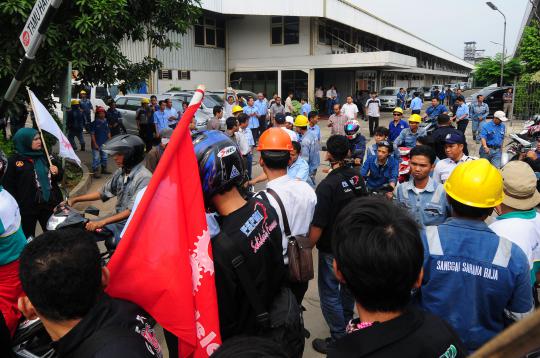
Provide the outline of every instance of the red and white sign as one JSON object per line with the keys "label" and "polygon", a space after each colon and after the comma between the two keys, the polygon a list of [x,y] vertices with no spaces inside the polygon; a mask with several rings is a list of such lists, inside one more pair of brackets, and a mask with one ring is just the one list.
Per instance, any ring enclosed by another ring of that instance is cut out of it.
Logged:
{"label": "red and white sign", "polygon": [[20,40],[26,52],[27,52],[31,45],[36,41],[38,34],[38,30],[45,16],[46,12],[53,0],[37,0],[34,6],[30,15],[20,36]]}

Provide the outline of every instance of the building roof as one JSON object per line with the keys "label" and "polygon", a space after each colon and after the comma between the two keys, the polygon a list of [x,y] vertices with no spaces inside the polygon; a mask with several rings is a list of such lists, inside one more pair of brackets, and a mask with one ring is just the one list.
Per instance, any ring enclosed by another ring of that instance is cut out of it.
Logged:
{"label": "building roof", "polygon": [[540,12],[538,8],[540,0],[527,1],[527,5],[522,21],[515,46],[511,53],[511,57],[515,56],[520,45],[525,27],[529,25],[533,17],[534,13],[533,9],[535,9],[536,13]]}
{"label": "building roof", "polygon": [[469,69],[474,69],[473,65],[437,46],[428,42],[413,34],[370,13],[346,0],[283,0],[261,1],[215,0],[201,0],[203,9],[219,13],[233,15],[293,16],[310,17],[319,17],[329,19],[371,34],[408,46],[422,52],[427,53]]}

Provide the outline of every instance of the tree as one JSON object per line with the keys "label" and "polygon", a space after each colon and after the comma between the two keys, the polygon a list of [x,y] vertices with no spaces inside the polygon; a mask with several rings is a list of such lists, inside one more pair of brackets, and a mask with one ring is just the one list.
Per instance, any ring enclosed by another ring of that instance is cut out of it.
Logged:
{"label": "tree", "polygon": [[[495,57],[486,59],[477,64],[473,74],[477,85],[489,85],[493,83],[497,83],[500,81],[501,59],[502,54],[497,54]],[[514,58],[505,62],[503,79],[504,78],[504,83],[513,82],[514,77],[521,73],[521,65],[519,59]]]}
{"label": "tree", "polygon": [[519,57],[522,62],[526,73],[534,73],[540,71],[540,32],[539,23],[535,20],[533,20],[530,26],[526,26],[524,29],[522,39],[518,51]]}
{"label": "tree", "polygon": [[[46,34],[46,39],[39,50],[35,60],[23,81],[23,85],[29,86],[40,100],[50,107],[52,103],[51,94],[56,93],[64,79],[68,61],[72,61],[73,69],[78,70],[78,80],[82,80],[83,84],[111,84],[117,81],[123,81],[125,87],[134,87],[147,79],[150,73],[161,67],[161,63],[154,58],[145,57],[141,62],[131,62],[122,53],[119,46],[121,41],[126,38],[135,41],[149,40],[153,46],[164,49],[179,46],[168,38],[167,33],[172,32],[184,33],[201,14],[198,0],[64,0]],[[2,26],[0,33],[0,95],[4,94],[24,54],[24,50],[19,42],[19,35],[34,5],[34,0],[0,0],[0,22]],[[27,97],[25,91],[20,91],[16,100],[20,103]],[[11,106],[10,111],[16,110],[17,106]]]}

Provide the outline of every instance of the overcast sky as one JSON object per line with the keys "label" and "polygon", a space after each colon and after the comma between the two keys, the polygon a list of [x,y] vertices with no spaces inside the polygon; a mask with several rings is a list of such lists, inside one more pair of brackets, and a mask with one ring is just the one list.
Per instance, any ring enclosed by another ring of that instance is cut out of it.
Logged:
{"label": "overcast sky", "polygon": [[[491,40],[502,44],[503,32],[503,17],[499,12],[492,10],[481,0],[452,0],[446,1],[420,0],[349,0],[360,7],[418,36],[423,39],[448,51],[463,59],[464,47],[464,41],[477,41],[477,49],[486,49],[485,55],[492,56],[502,51],[502,46],[491,43]],[[528,0],[491,0],[507,17],[507,27],[506,42],[507,54],[511,54],[515,45]]]}

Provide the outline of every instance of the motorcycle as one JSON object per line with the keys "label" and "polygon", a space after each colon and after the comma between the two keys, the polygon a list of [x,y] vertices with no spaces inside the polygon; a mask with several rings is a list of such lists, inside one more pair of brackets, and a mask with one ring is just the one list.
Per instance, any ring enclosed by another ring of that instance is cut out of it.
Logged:
{"label": "motorcycle", "polygon": [[437,123],[436,119],[429,119],[425,121],[424,121],[419,124],[419,129],[422,130],[422,129],[425,131],[426,135],[431,135],[433,132],[437,127]]}
{"label": "motorcycle", "polygon": [[501,157],[501,166],[503,166],[509,162],[515,160],[519,160],[522,153],[526,153],[531,150],[535,150],[536,144],[523,138],[517,134],[513,133],[509,135],[511,140],[506,146],[506,148]]}
{"label": "motorcycle", "polygon": [[519,137],[527,141],[531,141],[536,140],[540,137],[540,115],[536,114],[538,115],[535,115],[529,120],[524,123],[522,131],[518,134]]}
{"label": "motorcycle", "polygon": [[412,148],[404,147],[399,147],[399,154],[400,152],[401,161],[399,164],[399,171],[398,182],[401,183],[405,182],[409,180],[410,172],[409,156],[411,149]]}

